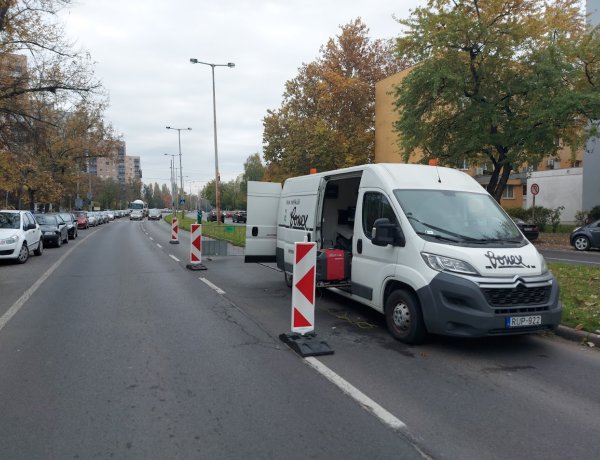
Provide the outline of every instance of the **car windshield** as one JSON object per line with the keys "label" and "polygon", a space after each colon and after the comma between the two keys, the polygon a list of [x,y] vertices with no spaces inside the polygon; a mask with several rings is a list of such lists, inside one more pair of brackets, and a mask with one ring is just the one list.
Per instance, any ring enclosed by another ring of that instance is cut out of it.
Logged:
{"label": "car windshield", "polygon": [[522,241],[521,233],[513,222],[502,210],[492,197],[487,194],[458,191],[420,190],[395,190],[394,194],[415,232],[426,239],[451,241],[457,243],[509,242],[517,243]]}
{"label": "car windshield", "polygon": [[73,220],[71,215],[68,213],[61,213],[60,216],[65,222],[71,222]]}
{"label": "car windshield", "polygon": [[19,213],[10,213],[0,212],[0,228],[5,229],[20,229],[20,217]]}
{"label": "car windshield", "polygon": [[37,221],[40,225],[57,225],[57,220],[55,216],[45,215],[36,215],[35,217]]}

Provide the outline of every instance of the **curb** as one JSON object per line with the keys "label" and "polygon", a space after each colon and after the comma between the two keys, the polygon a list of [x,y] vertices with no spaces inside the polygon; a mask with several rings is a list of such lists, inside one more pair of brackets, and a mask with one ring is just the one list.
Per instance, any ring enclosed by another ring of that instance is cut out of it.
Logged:
{"label": "curb", "polygon": [[600,347],[600,335],[593,333],[585,331],[581,331],[571,328],[565,326],[559,325],[555,332],[556,335],[569,340],[582,343],[593,343],[596,347]]}

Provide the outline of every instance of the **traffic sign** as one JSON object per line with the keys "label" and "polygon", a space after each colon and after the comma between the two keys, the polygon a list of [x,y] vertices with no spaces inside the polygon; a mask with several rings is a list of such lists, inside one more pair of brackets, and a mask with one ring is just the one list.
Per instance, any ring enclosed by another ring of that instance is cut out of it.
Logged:
{"label": "traffic sign", "polygon": [[305,242],[307,243],[295,242],[295,258],[293,271],[292,312],[292,332],[303,334],[314,330],[314,308],[315,290],[316,272],[315,268],[316,264],[316,242]]}
{"label": "traffic sign", "polygon": [[294,252],[292,302],[291,334],[280,334],[279,338],[302,357],[327,355],[335,353],[324,340],[318,339],[314,331],[315,307],[316,267],[316,242],[296,242]]}
{"label": "traffic sign", "polygon": [[531,192],[534,196],[538,194],[539,192],[539,185],[537,183],[533,183],[531,186]]}

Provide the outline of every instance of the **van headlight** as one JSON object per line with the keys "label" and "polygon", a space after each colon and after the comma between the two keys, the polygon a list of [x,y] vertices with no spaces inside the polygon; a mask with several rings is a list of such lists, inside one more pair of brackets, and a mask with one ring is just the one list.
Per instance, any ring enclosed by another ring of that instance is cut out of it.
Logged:
{"label": "van headlight", "polygon": [[547,273],[548,273],[549,269],[544,257],[540,254],[540,260],[541,274],[543,275]]}
{"label": "van headlight", "polygon": [[429,267],[437,271],[458,273],[472,275],[480,275],[469,263],[461,260],[428,253],[421,253],[424,260]]}

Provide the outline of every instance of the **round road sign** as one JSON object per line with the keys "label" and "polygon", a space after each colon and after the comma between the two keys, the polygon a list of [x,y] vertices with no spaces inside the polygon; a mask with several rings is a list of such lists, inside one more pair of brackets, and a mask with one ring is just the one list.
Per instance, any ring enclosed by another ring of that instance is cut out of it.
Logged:
{"label": "round road sign", "polygon": [[533,183],[531,186],[531,192],[534,196],[538,194],[539,192],[539,185],[537,183]]}

